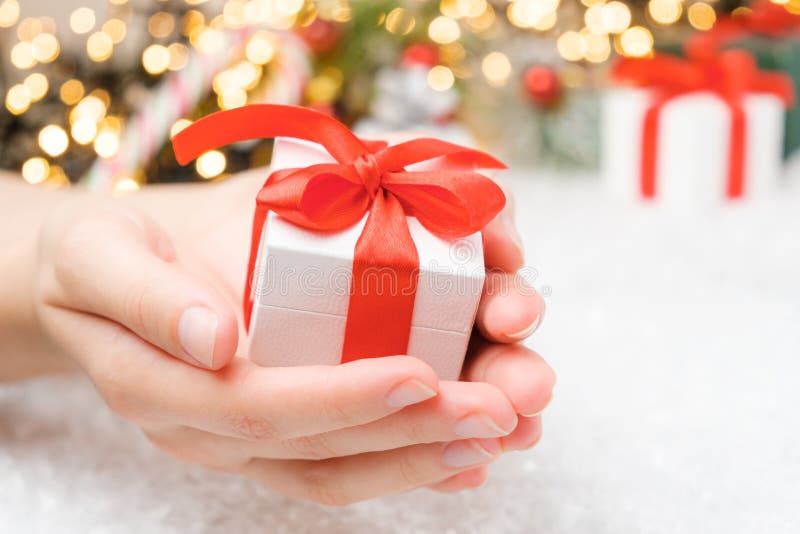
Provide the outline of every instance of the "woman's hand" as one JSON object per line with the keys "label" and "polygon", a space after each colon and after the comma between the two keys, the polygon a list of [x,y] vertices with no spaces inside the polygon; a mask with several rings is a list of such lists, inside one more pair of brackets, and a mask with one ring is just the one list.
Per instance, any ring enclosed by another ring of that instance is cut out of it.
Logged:
{"label": "woman's hand", "polygon": [[258,169],[220,184],[148,188],[119,202],[74,195],[50,215],[41,233],[35,295],[37,314],[46,333],[91,377],[101,395],[116,413],[140,426],[156,447],[181,460],[257,478],[283,494],[327,504],[344,504],[424,486],[447,492],[481,484],[486,476],[485,466],[504,451],[526,449],[542,435],[540,414],[550,400],[555,375],[538,355],[519,345],[506,344],[524,339],[537,327],[545,307],[541,298],[532,292],[514,292],[513,272],[522,265],[522,254],[508,208],[485,231],[486,264],[499,270],[489,275],[477,318],[482,338],[475,337],[463,382],[439,382],[427,364],[408,356],[367,359],[337,366],[262,368],[236,354],[242,334],[239,305],[247,253],[252,201],[266,171]]}

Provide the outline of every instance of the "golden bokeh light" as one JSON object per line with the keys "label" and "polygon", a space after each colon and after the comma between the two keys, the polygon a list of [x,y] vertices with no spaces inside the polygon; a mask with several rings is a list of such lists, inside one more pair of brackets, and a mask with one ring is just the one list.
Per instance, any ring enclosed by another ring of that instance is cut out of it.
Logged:
{"label": "golden bokeh light", "polygon": [[26,77],[24,81],[24,86],[28,89],[31,101],[36,102],[44,98],[49,90],[49,83],[47,77],[41,73],[33,73]]}
{"label": "golden bokeh light", "polygon": [[49,63],[55,60],[58,56],[60,52],[60,44],[54,35],[50,33],[41,33],[32,39],[33,53],[36,60],[43,63]]}
{"label": "golden bokeh light", "polygon": [[50,166],[47,160],[41,157],[32,157],[24,162],[22,166],[21,171],[24,180],[30,184],[39,184],[45,181],[48,177],[50,173]]}
{"label": "golden bokeh light", "polygon": [[95,11],[87,7],[82,7],[75,10],[71,15],[69,24],[72,31],[78,34],[85,34],[90,32],[95,27],[96,21]]}
{"label": "golden bokeh light", "polygon": [[245,55],[249,61],[258,65],[263,65],[269,63],[273,58],[275,54],[274,35],[266,31],[258,31],[249,40],[246,46]]}
{"label": "golden bokeh light", "polygon": [[427,77],[427,82],[430,87],[437,91],[445,91],[450,89],[454,85],[455,79],[454,75],[451,69],[442,65],[436,65],[429,70]]}
{"label": "golden bokeh light", "polygon": [[687,15],[690,23],[694,28],[701,30],[707,30],[713,27],[716,21],[716,13],[712,6],[704,2],[699,2],[689,6]]}
{"label": "golden bokeh light", "polygon": [[341,78],[336,76],[325,73],[320,74],[311,79],[306,88],[306,96],[312,103],[325,104],[333,102],[339,94],[341,83]]}
{"label": "golden bokeh light", "polygon": [[495,51],[486,55],[482,61],[481,66],[482,71],[489,84],[493,86],[501,86],[506,83],[512,71],[512,66],[507,56],[503,52]]}
{"label": "golden bokeh light", "polygon": [[273,5],[273,9],[276,15],[280,17],[293,17],[303,8],[304,0],[274,0]]}
{"label": "golden bokeh light", "polygon": [[190,40],[194,46],[202,52],[207,54],[212,53],[220,49],[225,44],[225,39],[221,31],[211,28],[200,28],[190,36]]}
{"label": "golden bokeh light", "polygon": [[102,100],[96,96],[90,95],[81,100],[73,109],[70,113],[70,123],[73,123],[81,119],[90,119],[97,123],[106,115],[106,106]]}
{"label": "golden bokeh light", "polygon": [[607,33],[603,19],[602,12],[604,5],[600,3],[588,7],[584,14],[584,23],[590,32],[596,34],[603,34]]}
{"label": "golden bokeh light", "polygon": [[163,73],[169,68],[170,62],[170,53],[166,46],[158,44],[152,44],[146,48],[142,54],[142,65],[147,72],[152,75],[157,75]]}
{"label": "golden bokeh light", "polygon": [[675,23],[681,17],[683,9],[680,0],[649,0],[647,8],[648,12],[651,18],[656,22],[663,25],[669,25]]}
{"label": "golden bokeh light", "polygon": [[108,129],[102,129],[97,135],[94,141],[93,147],[96,153],[102,158],[106,159],[114,157],[118,153],[120,146],[120,141],[118,132]]}
{"label": "golden bokeh light", "polygon": [[30,42],[37,35],[44,31],[44,24],[39,18],[27,17],[20,21],[16,29],[17,36],[22,41],[26,41]]}
{"label": "golden bokeh light", "polygon": [[133,193],[139,190],[141,186],[137,181],[130,177],[126,176],[120,176],[115,179],[112,189],[112,195],[119,196]]}
{"label": "golden bokeh light", "polygon": [[591,33],[583,36],[583,54],[585,59],[592,63],[601,63],[605,61],[609,58],[611,51],[611,47],[608,36]]}
{"label": "golden bokeh light", "polygon": [[113,44],[118,44],[124,40],[127,32],[127,28],[126,24],[123,20],[116,18],[111,18],[102,25],[102,31],[109,35],[111,37]]}
{"label": "golden bokeh light", "polygon": [[197,173],[204,179],[210,179],[218,176],[224,172],[227,165],[226,157],[221,151],[213,150],[202,154],[196,161],[195,165]]}
{"label": "golden bokeh light", "polygon": [[428,30],[428,34],[431,40],[439,44],[446,44],[454,42],[461,36],[461,31],[458,22],[451,18],[444,16],[437,16],[429,25]]}
{"label": "golden bokeh light", "polygon": [[113,41],[110,35],[101,31],[92,34],[87,40],[86,47],[88,56],[92,61],[99,62],[103,62],[109,59],[113,52]]}
{"label": "golden bokeh light", "polygon": [[608,33],[622,33],[630,26],[631,20],[631,12],[627,5],[616,0],[604,5],[601,12],[602,22],[605,29]]}
{"label": "golden bokeh light", "polygon": [[620,38],[620,45],[624,55],[634,57],[643,57],[648,55],[652,52],[653,44],[653,37],[649,30],[641,26],[634,26],[623,32]]}
{"label": "golden bokeh light", "polygon": [[81,118],[73,122],[71,126],[71,136],[79,145],[86,145],[93,142],[97,134],[97,124],[95,120],[88,118]]}
{"label": "golden bokeh light", "polygon": [[177,71],[182,69],[187,65],[189,58],[188,48],[183,43],[172,43],[167,47],[170,57],[168,69],[172,71]]}
{"label": "golden bokeh light", "polygon": [[561,34],[557,40],[557,49],[562,58],[568,61],[580,61],[583,57],[584,47],[583,38],[578,32],[572,31],[568,31]]}
{"label": "golden bokeh light", "polygon": [[60,100],[68,105],[73,105],[79,102],[84,95],[84,87],[81,81],[74,79],[70,79],[62,84],[59,91]]}
{"label": "golden bokeh light", "polygon": [[192,120],[182,118],[173,123],[170,129],[170,139],[174,138],[178,133],[184,129],[192,124]]}
{"label": "golden bokeh light", "polygon": [[16,24],[20,15],[20,7],[17,0],[4,0],[0,5],[0,28],[10,28]]}
{"label": "golden bokeh light", "polygon": [[5,104],[9,112],[15,115],[19,115],[27,111],[31,105],[32,101],[29,89],[24,84],[18,84],[11,87],[6,93]]}
{"label": "golden bokeh light", "polygon": [[148,31],[154,38],[165,38],[172,34],[175,28],[175,20],[172,14],[165,12],[157,12],[148,19]]}
{"label": "golden bokeh light", "polygon": [[540,27],[544,24],[542,20],[544,17],[552,18],[551,15],[555,13],[559,4],[559,0],[517,0],[508,6],[507,13],[510,22],[514,25],[521,28],[536,28]]}
{"label": "golden bokeh light", "polygon": [[36,65],[37,61],[34,55],[34,49],[32,44],[26,41],[22,41],[15,44],[12,48],[10,58],[13,65],[17,68],[23,70],[30,69]]}
{"label": "golden bokeh light", "polygon": [[52,124],[46,126],[39,132],[38,139],[39,145],[44,152],[53,157],[57,157],[63,154],[67,149],[69,145],[69,140],[67,134],[63,128],[57,125]]}
{"label": "golden bokeh light", "polygon": [[398,7],[394,9],[387,15],[384,23],[387,30],[392,34],[405,35],[409,34],[414,28],[416,24],[416,20],[410,11],[401,7]]}
{"label": "golden bokeh light", "polygon": [[544,15],[538,20],[532,24],[532,28],[539,31],[546,31],[551,29],[556,26],[557,20],[557,15],[556,11],[553,11]]}
{"label": "golden bokeh light", "polygon": [[246,105],[247,101],[247,93],[242,87],[230,87],[223,90],[221,94],[219,94],[218,101],[219,107],[224,110],[237,108]]}

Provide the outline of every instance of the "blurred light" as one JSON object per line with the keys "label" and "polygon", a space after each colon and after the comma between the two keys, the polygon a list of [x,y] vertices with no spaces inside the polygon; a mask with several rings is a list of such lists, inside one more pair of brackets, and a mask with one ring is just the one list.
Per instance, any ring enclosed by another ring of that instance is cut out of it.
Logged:
{"label": "blurred light", "polygon": [[97,122],[101,120],[106,115],[106,107],[102,100],[96,96],[90,95],[80,101],[73,109],[70,113],[70,122],[73,123],[81,119],[87,118]]}
{"label": "blurred light", "polygon": [[237,85],[247,90],[251,90],[257,85],[261,78],[262,74],[262,70],[260,66],[257,66],[250,62],[245,60],[238,63],[233,69],[237,79]]}
{"label": "blurred light", "polygon": [[628,28],[631,22],[631,12],[627,5],[619,1],[612,1],[602,7],[601,14],[603,25],[608,33],[621,33]]}
{"label": "blurred light", "polygon": [[409,11],[401,7],[397,7],[390,12],[386,17],[385,26],[388,31],[393,34],[406,35],[412,31],[416,24],[415,18],[413,16]]}
{"label": "blurred light", "polygon": [[512,71],[511,63],[506,55],[498,51],[487,54],[484,58],[481,65],[483,73],[490,85],[499,86],[505,84]]}
{"label": "blurred light", "polygon": [[28,110],[32,102],[30,91],[24,84],[18,84],[11,87],[6,94],[5,105],[9,112],[15,115],[20,115]]}
{"label": "blurred light", "polygon": [[88,39],[86,45],[87,52],[91,60],[97,62],[103,62],[110,58],[113,52],[113,40],[107,33],[100,31],[92,34]]}
{"label": "blurred light", "polygon": [[648,4],[648,12],[655,22],[665,25],[673,24],[680,18],[683,9],[680,0],[650,0]]}
{"label": "blurred light", "polygon": [[181,19],[182,34],[188,37],[196,29],[205,24],[205,15],[200,11],[192,9],[186,12]]}
{"label": "blurred light", "polygon": [[223,18],[225,25],[229,28],[241,28],[247,24],[245,5],[247,4],[242,0],[228,0],[225,4],[223,10]]}
{"label": "blurred light", "polygon": [[181,43],[172,43],[167,47],[170,57],[168,68],[172,71],[177,71],[182,69],[187,65],[189,56],[187,47]]}
{"label": "blurred light", "polygon": [[205,53],[212,53],[218,50],[224,45],[224,38],[222,34],[219,30],[208,28],[203,28],[190,36],[191,43],[202,52]]}
{"label": "blurred light", "polygon": [[590,33],[587,35],[583,36],[584,46],[584,56],[587,61],[594,63],[601,63],[607,60],[610,56],[611,48],[607,35],[601,35]]}
{"label": "blurred light", "polygon": [[142,65],[147,72],[152,75],[157,75],[162,73],[168,69],[170,62],[170,54],[168,49],[162,45],[158,44],[154,44],[147,47],[142,54]]}
{"label": "blurred light", "polygon": [[25,78],[24,84],[27,88],[32,102],[37,102],[45,97],[49,89],[49,84],[46,76],[40,73],[34,73]]}
{"label": "blurred light", "polygon": [[171,13],[163,12],[157,12],[148,19],[148,30],[151,35],[156,38],[166,38],[175,30],[175,21],[174,17]]}
{"label": "blurred light", "polygon": [[275,48],[273,42],[273,35],[265,31],[259,31],[250,38],[246,46],[246,58],[253,63],[260,65],[268,64],[273,58],[275,54]]}
{"label": "blurred light", "polygon": [[86,145],[92,142],[97,134],[97,125],[96,121],[90,118],[81,118],[72,123],[71,129],[71,135],[74,140],[81,145]]}
{"label": "blurred light", "polygon": [[693,27],[699,30],[707,30],[713,27],[716,21],[716,14],[714,9],[708,3],[700,2],[691,5],[688,9],[688,20]]}
{"label": "blurred light", "polygon": [[41,33],[32,40],[33,50],[33,54],[36,60],[43,63],[50,63],[58,57],[60,50],[60,46],[58,41],[54,35],[49,33]]}
{"label": "blurred light", "polygon": [[44,152],[53,157],[57,157],[63,154],[67,149],[69,145],[69,140],[67,135],[63,128],[57,125],[51,124],[43,128],[40,132],[38,138],[39,145]]}
{"label": "blurred light", "polygon": [[170,140],[175,136],[181,131],[192,124],[192,121],[187,119],[182,118],[178,120],[171,126],[170,131]]}
{"label": "blurred light", "polygon": [[101,102],[104,107],[104,110],[108,108],[110,104],[111,100],[110,94],[107,90],[98,88],[93,90],[89,95],[89,96],[97,99]]}
{"label": "blurred light", "polygon": [[598,3],[587,8],[584,14],[584,23],[591,33],[598,34],[603,34],[607,33],[602,15],[604,4]]}
{"label": "blurred light", "polygon": [[89,32],[94,28],[96,21],[95,12],[91,9],[87,7],[82,7],[75,10],[70,17],[70,27],[72,31],[78,34],[85,34]]}
{"label": "blurred light", "polygon": [[544,15],[537,21],[532,25],[532,28],[539,31],[546,31],[552,29],[555,25],[557,21],[557,13],[554,11]]}
{"label": "blurred light", "polygon": [[120,142],[118,133],[110,130],[104,129],[98,133],[93,145],[95,152],[102,158],[107,159],[113,157],[118,153],[120,146]]}
{"label": "blurred light", "polygon": [[99,130],[108,130],[113,132],[120,133],[122,129],[122,120],[117,116],[110,115],[103,118],[99,123]]}
{"label": "blurred light", "polygon": [[275,0],[274,3],[273,8],[276,14],[281,17],[290,17],[294,16],[302,9],[304,2],[303,0]]}
{"label": "blurred light", "polygon": [[581,0],[581,3],[586,6],[589,7],[595,4],[604,2],[604,0]]}
{"label": "blurred light", "polygon": [[494,23],[496,19],[495,12],[491,5],[486,4],[486,7],[482,14],[476,17],[471,17],[466,19],[467,24],[473,31],[478,32],[488,30]]}
{"label": "blurred light", "polygon": [[620,38],[620,43],[623,53],[628,56],[637,57],[642,57],[651,53],[653,45],[653,37],[649,30],[640,26],[633,26],[624,32]]}
{"label": "blurred light", "polygon": [[332,74],[328,72],[324,72],[319,75],[314,77],[307,85],[306,90],[306,95],[309,100],[314,103],[321,103],[325,104],[333,102],[338,97],[341,84],[341,73],[336,74]]}
{"label": "blurred light", "polygon": [[47,160],[41,157],[33,157],[24,162],[21,171],[24,180],[30,184],[40,184],[46,180],[50,172],[50,166]]}
{"label": "blurred light", "polygon": [[523,28],[532,28],[541,25],[541,19],[546,16],[556,12],[559,4],[559,0],[517,0],[508,6],[507,15],[510,22],[514,25]]}
{"label": "blurred light", "polygon": [[464,17],[473,18],[481,16],[488,8],[488,4],[486,0],[458,0],[455,2],[457,11],[460,17]]}
{"label": "blurred light", "polygon": [[111,38],[114,44],[118,44],[124,40],[127,32],[127,28],[125,22],[122,20],[117,18],[113,18],[106,21],[102,26],[102,31],[108,34]]}
{"label": "blurred light", "polygon": [[557,49],[562,58],[569,61],[578,61],[583,58],[583,38],[578,32],[572,31],[566,31],[557,40]]}
{"label": "blurred light", "polygon": [[453,86],[455,79],[452,70],[445,66],[441,65],[436,65],[429,70],[427,77],[427,84],[433,89],[437,91],[444,91],[448,90]]}
{"label": "blurred light", "polygon": [[228,109],[232,109],[244,106],[247,102],[247,94],[245,90],[239,87],[231,87],[223,90],[221,94],[219,95],[218,100],[219,107],[224,110]]}
{"label": "blurred light", "polygon": [[461,32],[458,22],[450,18],[443,16],[437,16],[430,24],[428,28],[428,36],[435,42],[441,44],[446,44],[454,42],[459,39]]}
{"label": "blurred light", "polygon": [[216,150],[212,150],[201,155],[197,160],[195,165],[197,172],[202,178],[209,179],[217,176],[224,172],[227,162],[224,154]]}
{"label": "blurred light", "polygon": [[65,82],[61,85],[59,93],[62,102],[68,105],[74,105],[84,96],[84,88],[82,82],[76,79],[72,79]]}
{"label": "blurred light", "polygon": [[17,27],[16,31],[18,38],[22,41],[32,41],[33,38],[44,31],[44,27],[42,22],[39,18],[27,17],[21,21]]}
{"label": "blurred light", "polygon": [[124,176],[116,178],[111,192],[115,195],[123,195],[132,193],[137,191],[140,189],[140,185],[137,181],[130,177]]}
{"label": "blurred light", "polygon": [[33,45],[30,42],[22,41],[16,44],[12,49],[10,58],[12,63],[16,68],[24,70],[29,69],[36,65],[37,62],[34,53]]}
{"label": "blurred light", "polygon": [[439,53],[440,61],[445,64],[455,64],[465,59],[466,55],[466,51],[463,45],[457,41],[440,47]]}
{"label": "blurred light", "polygon": [[20,7],[17,0],[4,0],[0,5],[0,28],[9,28],[16,24],[19,18],[20,12]]}

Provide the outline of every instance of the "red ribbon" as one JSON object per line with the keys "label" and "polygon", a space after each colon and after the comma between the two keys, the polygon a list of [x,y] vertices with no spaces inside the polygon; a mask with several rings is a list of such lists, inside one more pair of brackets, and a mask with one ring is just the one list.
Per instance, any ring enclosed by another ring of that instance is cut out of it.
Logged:
{"label": "red ribbon", "polygon": [[744,51],[732,50],[721,53],[710,60],[684,60],[673,56],[657,54],[650,58],[623,58],[613,67],[612,76],[617,79],[630,81],[653,90],[656,94],[645,113],[642,144],[641,171],[641,194],[648,199],[656,195],[656,180],[658,145],[658,128],[661,112],[665,104],[674,98],[691,92],[708,91],[716,94],[726,103],[732,115],[726,194],[730,198],[738,198],[743,194],[747,127],[742,98],[749,92],[758,92],[774,94],[783,100],[788,107],[793,101],[794,93],[791,79],[784,74],[758,71],[753,56]]}
{"label": "red ribbon", "polygon": [[[435,139],[421,138],[390,146],[383,142],[369,142],[359,139],[344,125],[327,115],[300,107],[264,104],[249,106],[212,114],[196,122],[174,137],[173,146],[178,161],[184,165],[210,149],[252,138],[292,137],[322,144],[337,163],[318,164],[303,168],[275,170],[257,195],[244,304],[245,323],[249,327],[253,301],[250,283],[254,271],[259,242],[268,211],[273,211],[300,227],[320,231],[339,231],[356,224],[369,212],[365,226],[355,246],[352,282],[342,358],[343,362],[365,357],[406,354],[416,293],[419,258],[407,225],[406,215],[413,216],[432,233],[444,238],[464,237],[481,230],[504,206],[505,198],[500,188],[491,180],[475,172],[475,168],[506,168],[503,164],[485,153]],[[404,167],[441,157],[435,170],[410,172]],[[381,283],[388,267],[393,280],[388,291]]]}
{"label": "red ribbon", "polygon": [[719,19],[710,31],[699,32],[692,36],[685,45],[685,50],[688,56],[699,59],[709,59],[719,53],[725,45],[735,40],[754,34],[772,37],[782,37],[800,33],[800,16],[788,11],[785,5],[780,5],[768,0],[759,0],[751,4],[751,9],[742,14]]}

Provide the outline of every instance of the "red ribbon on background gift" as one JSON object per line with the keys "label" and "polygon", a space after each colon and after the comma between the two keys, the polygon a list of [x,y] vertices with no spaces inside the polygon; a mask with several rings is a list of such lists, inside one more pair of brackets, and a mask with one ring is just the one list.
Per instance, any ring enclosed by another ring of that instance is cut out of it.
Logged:
{"label": "red ribbon on background gift", "polygon": [[743,14],[722,18],[710,30],[697,33],[687,40],[684,48],[687,56],[698,59],[708,59],[713,57],[721,51],[726,44],[749,35],[757,34],[772,37],[784,37],[796,34],[800,37],[800,16],[792,13],[787,10],[785,5],[780,5],[768,0],[759,0],[752,3],[751,8]]}
{"label": "red ribbon on background gift", "polygon": [[[365,226],[355,246],[352,282],[341,361],[407,353],[419,268],[418,254],[407,224],[406,215],[413,216],[433,234],[449,239],[467,236],[481,230],[505,206],[505,195],[494,182],[471,169],[478,168],[504,169],[502,163],[485,153],[435,139],[421,138],[390,146],[383,142],[369,142],[359,139],[345,126],[330,116],[306,108],[263,104],[214,113],[194,123],[174,137],[173,145],[177,161],[186,164],[208,150],[248,139],[288,137],[320,143],[337,162],[312,165],[306,168],[280,169],[271,174],[257,195],[244,304],[245,325],[249,326],[253,303],[250,281],[254,272],[259,243],[269,210],[304,228],[319,231],[340,231],[357,223],[368,213]],[[391,267],[396,277],[391,292],[370,283],[369,271]],[[435,170],[408,172],[406,166],[439,158]]]}
{"label": "red ribbon on background gift", "polygon": [[612,75],[615,79],[633,82],[654,92],[654,98],[645,113],[642,140],[641,173],[641,194],[648,199],[656,195],[656,183],[659,118],[664,105],[674,98],[693,92],[707,91],[718,95],[731,111],[731,125],[726,194],[729,198],[738,198],[743,194],[747,127],[742,98],[749,92],[771,93],[777,96],[788,106],[793,102],[794,94],[792,81],[788,76],[778,73],[758,71],[754,58],[747,51],[731,50],[719,54],[709,60],[696,59],[686,60],[677,57],[661,54],[648,58],[623,58],[612,68]]}

